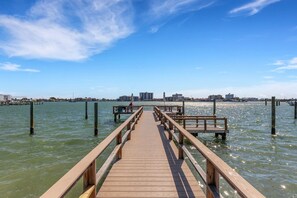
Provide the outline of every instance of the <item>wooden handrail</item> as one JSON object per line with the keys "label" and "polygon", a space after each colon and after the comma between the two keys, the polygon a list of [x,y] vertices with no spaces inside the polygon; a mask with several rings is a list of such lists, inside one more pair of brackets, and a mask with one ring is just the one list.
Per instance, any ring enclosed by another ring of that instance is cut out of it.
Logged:
{"label": "wooden handrail", "polygon": [[[219,174],[229,183],[232,188],[236,190],[238,194],[242,197],[247,197],[260,198],[265,197],[248,182],[227,164],[220,158],[202,143],[180,125],[177,123],[169,116],[165,113],[161,112],[159,108],[155,107],[154,109],[157,116],[164,118],[163,121],[164,125],[169,125],[169,126],[173,125],[174,126],[169,128],[175,127],[179,133],[179,135],[177,138],[174,134],[173,137],[175,137],[177,142],[184,142],[179,138],[185,137],[202,155],[206,160],[206,178],[203,179],[207,186],[206,191],[206,197],[215,197],[219,196]],[[183,154],[180,152],[184,152],[183,150],[179,148],[179,156],[183,157]],[[192,159],[193,158],[190,153],[185,152],[186,155],[190,155],[189,158]],[[184,148],[183,144],[179,144],[180,148]],[[174,131],[169,129],[169,133]],[[198,174],[203,175],[203,172]],[[165,123],[166,120],[169,124]],[[192,163],[194,162],[191,160]]]}
{"label": "wooden handrail", "polygon": [[[131,133],[134,127],[131,129],[126,129],[126,134],[124,136],[125,138],[120,137],[121,132],[126,128],[128,128],[131,121],[135,127],[135,124],[140,117],[143,111],[143,107],[140,107],[137,111],[130,116],[127,120],[116,129],[108,136],[97,146],[90,152],[81,160],[70,170],[61,178],[49,189],[40,197],[45,198],[51,198],[62,197],[66,195],[67,193],[84,174],[84,184],[85,184],[83,193],[90,189],[93,185],[97,185],[98,181],[92,181],[96,179],[96,171],[94,174],[94,169],[96,170],[96,160],[102,153],[110,144],[114,139],[117,139],[118,147],[114,148],[118,151],[117,154],[118,156],[121,148],[125,142],[125,139],[128,139],[128,134],[127,133]],[[97,173],[97,178],[101,178],[100,177]],[[97,172],[99,173],[101,169]],[[96,193],[91,193],[94,194]]]}

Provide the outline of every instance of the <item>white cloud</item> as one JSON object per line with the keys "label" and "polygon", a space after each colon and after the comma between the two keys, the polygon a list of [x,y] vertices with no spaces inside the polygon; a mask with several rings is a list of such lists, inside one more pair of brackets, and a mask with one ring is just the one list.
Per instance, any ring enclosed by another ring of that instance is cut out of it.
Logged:
{"label": "white cloud", "polygon": [[282,60],[277,60],[277,61],[272,64],[272,65],[276,66],[280,66],[285,65],[285,62]]}
{"label": "white cloud", "polygon": [[9,36],[8,40],[0,42],[0,47],[8,56],[16,56],[28,58],[33,58],[67,60],[82,60],[90,56],[101,52],[109,47],[116,41],[126,37],[133,33],[134,29],[132,24],[133,14],[132,6],[129,0],[77,0],[73,1],[61,0],[44,0],[36,3],[30,10],[25,18],[20,18],[2,15],[0,15],[0,28],[5,29]]}
{"label": "white cloud", "polygon": [[182,13],[187,12],[200,10],[207,7],[211,6],[215,1],[216,0],[161,0],[163,1],[157,0],[152,0],[151,3],[151,14],[156,18],[162,17],[175,14],[178,13]]}
{"label": "white cloud", "polygon": [[8,63],[0,63],[0,70],[8,71],[17,72],[40,72],[40,71],[35,69],[31,69],[25,68],[26,69],[21,68],[21,66],[20,65],[7,62]]}
{"label": "white cloud", "polygon": [[[280,66],[273,70],[275,72],[279,72],[287,70],[297,70],[297,57],[294,57],[294,58],[287,60],[283,60],[280,62],[279,63],[279,64],[273,64],[276,66]],[[278,61],[276,62],[277,63],[278,63]]]}
{"label": "white cloud", "polygon": [[265,76],[262,78],[267,79],[273,79],[275,77],[271,76]]}
{"label": "white cloud", "polygon": [[239,7],[234,9],[229,12],[231,14],[236,14],[244,12],[245,13],[247,12],[249,16],[257,14],[260,11],[265,7],[271,4],[281,1],[282,0],[255,0],[251,2]]}

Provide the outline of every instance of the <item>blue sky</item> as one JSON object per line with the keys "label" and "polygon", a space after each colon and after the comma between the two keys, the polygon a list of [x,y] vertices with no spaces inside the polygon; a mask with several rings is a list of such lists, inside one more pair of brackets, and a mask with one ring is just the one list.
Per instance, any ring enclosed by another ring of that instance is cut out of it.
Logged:
{"label": "blue sky", "polygon": [[281,98],[297,98],[297,0],[129,0],[36,0],[1,0],[0,8],[0,93],[16,96],[37,97],[73,97],[81,97],[116,98],[121,95],[130,95],[145,91],[154,92],[155,97],[162,97],[163,90],[168,95],[179,93],[193,97],[206,97],[211,94],[226,94],[230,92],[240,97],[270,97],[274,95]]}

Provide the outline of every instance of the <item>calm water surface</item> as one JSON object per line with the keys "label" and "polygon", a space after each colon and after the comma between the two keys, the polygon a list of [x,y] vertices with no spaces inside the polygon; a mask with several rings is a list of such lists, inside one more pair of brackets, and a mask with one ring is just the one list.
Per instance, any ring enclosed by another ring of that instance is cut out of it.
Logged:
{"label": "calm water surface", "polygon": [[[99,143],[121,123],[113,123],[112,106],[129,103],[99,102],[99,137],[93,137],[93,104],[89,102],[89,120],[84,120],[84,103],[73,103],[64,102],[60,103],[47,103],[35,106],[35,133],[33,137],[29,136],[29,106],[0,106],[0,197],[38,197],[44,192],[86,154]],[[277,137],[270,136],[270,107],[258,102],[249,103],[217,103],[217,116],[228,118],[230,132],[226,141],[214,138],[211,134],[200,134],[198,138],[267,197],[297,197],[297,122],[293,118],[293,108],[284,103],[277,107]],[[187,102],[186,107],[186,114],[198,115],[212,115],[212,103],[194,102]],[[236,197],[233,191],[222,180],[221,194],[225,197]],[[189,145],[192,153],[202,166],[205,166],[205,160]],[[74,190],[70,192],[69,197],[73,196],[82,189],[79,183]],[[102,158],[98,159],[98,165],[102,163],[112,148],[108,148]]]}

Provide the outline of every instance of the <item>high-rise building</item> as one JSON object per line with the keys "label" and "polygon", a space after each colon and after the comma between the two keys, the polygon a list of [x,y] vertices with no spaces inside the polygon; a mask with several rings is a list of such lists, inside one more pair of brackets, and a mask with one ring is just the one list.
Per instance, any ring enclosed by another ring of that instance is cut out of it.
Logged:
{"label": "high-rise building", "polygon": [[228,93],[230,94],[226,94],[225,97],[226,100],[230,100],[234,99],[234,94]]}
{"label": "high-rise building", "polygon": [[141,101],[148,101],[153,100],[153,93],[145,92],[140,92],[139,97]]}

